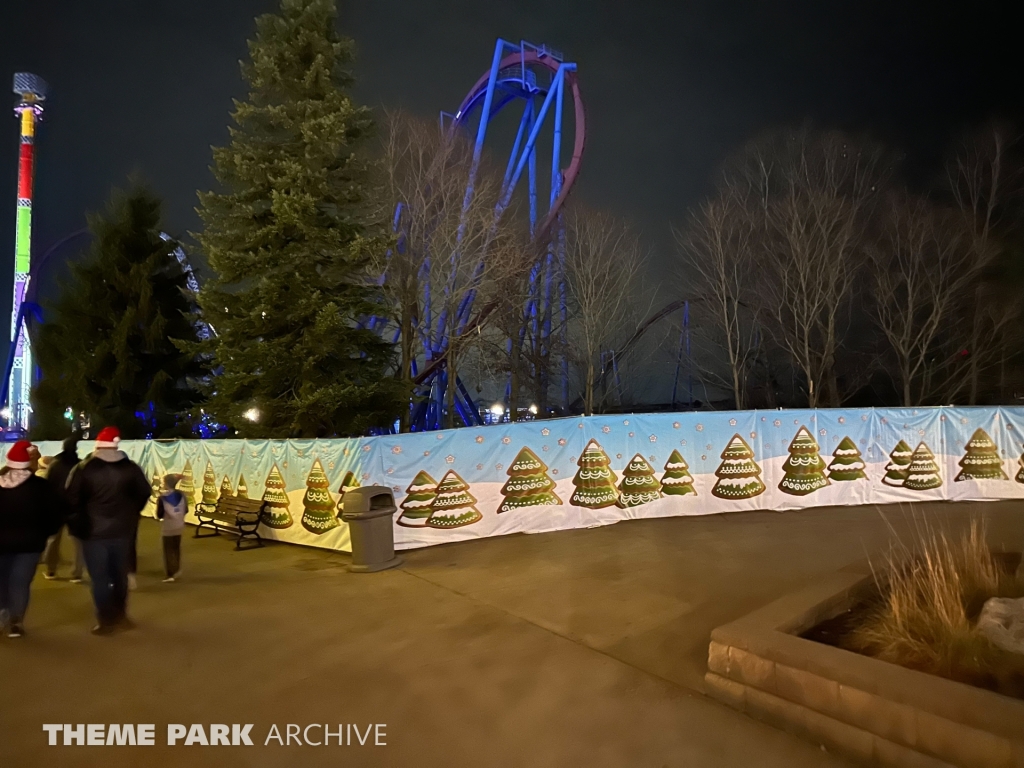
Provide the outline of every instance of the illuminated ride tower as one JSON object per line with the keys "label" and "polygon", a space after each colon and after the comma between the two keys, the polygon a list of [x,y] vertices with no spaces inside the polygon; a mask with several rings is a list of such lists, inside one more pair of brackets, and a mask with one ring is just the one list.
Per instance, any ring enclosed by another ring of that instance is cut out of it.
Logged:
{"label": "illuminated ride tower", "polygon": [[41,78],[31,73],[15,73],[12,87],[19,99],[14,111],[20,122],[20,136],[13,303],[12,311],[12,343],[15,349],[9,384],[10,428],[27,429],[29,425],[32,366],[30,343],[24,323],[19,323],[19,315],[29,279],[31,252],[31,227],[34,169],[34,142],[36,125],[42,114],[42,103],[46,97],[46,82]]}

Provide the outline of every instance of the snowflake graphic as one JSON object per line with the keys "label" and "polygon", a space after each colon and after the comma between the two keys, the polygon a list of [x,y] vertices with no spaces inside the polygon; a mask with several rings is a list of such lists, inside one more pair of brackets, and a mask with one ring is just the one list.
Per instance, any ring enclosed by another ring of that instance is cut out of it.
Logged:
{"label": "snowflake graphic", "polygon": [[681,440],[680,443],[681,446],[686,446],[687,443],[686,440]]}
{"label": "snowflake graphic", "polygon": [[794,422],[795,425],[798,425],[800,423],[798,419],[795,419]]}
{"label": "snowflake graphic", "polygon": [[445,460],[447,464],[453,464],[456,458],[452,455],[447,455],[449,456],[446,456]]}
{"label": "snowflake graphic", "polygon": [[544,445],[543,447],[542,445],[542,451],[546,451],[545,452],[549,450],[549,446],[548,445]]}
{"label": "snowflake graphic", "polygon": [[430,456],[430,452],[431,451],[427,450],[423,452],[424,457],[428,457]]}
{"label": "snowflake graphic", "polygon": [[583,423],[579,423],[578,425],[578,429],[583,429],[584,425]]}
{"label": "snowflake graphic", "polygon": [[757,433],[758,432],[754,431],[750,433],[751,440],[752,439],[756,439],[757,437]]}
{"label": "snowflake graphic", "polygon": [[328,468],[332,470],[335,468],[335,462],[331,461],[328,464]]}
{"label": "snowflake graphic", "polygon": [[606,434],[610,433],[610,427],[606,425],[602,427],[602,432]]}
{"label": "snowflake graphic", "polygon": [[392,490],[396,493],[398,493],[401,491],[400,486],[396,485],[391,487],[394,489]]}
{"label": "snowflake graphic", "polygon": [[571,463],[575,463],[577,461],[577,457],[573,456],[569,458]]}
{"label": "snowflake graphic", "polygon": [[698,423],[696,426],[696,429],[698,432],[702,432],[704,428],[702,424]]}
{"label": "snowflake graphic", "polygon": [[940,415],[940,421],[944,422],[946,421],[946,417],[945,414],[941,414],[943,415]]}
{"label": "snowflake graphic", "polygon": [[501,470],[503,469],[503,464],[499,463],[495,464],[495,469],[500,471]]}
{"label": "snowflake graphic", "polygon": [[624,420],[623,422],[624,426],[629,426],[629,420]]}
{"label": "snowflake graphic", "polygon": [[439,441],[444,439],[444,437],[442,434],[438,434],[436,437],[437,441],[438,439]]}
{"label": "snowflake graphic", "polygon": [[254,451],[254,452],[251,453],[252,458],[259,458],[259,452]]}
{"label": "snowflake graphic", "polygon": [[827,433],[826,429],[822,428],[819,431],[819,435],[821,436],[825,436]]}
{"label": "snowflake graphic", "polygon": [[371,446],[370,445],[366,445],[362,447],[363,452],[368,452],[371,450]]}
{"label": "snowflake graphic", "polygon": [[914,416],[918,415],[918,410],[914,410],[913,413]]}
{"label": "snowflake graphic", "polygon": [[564,446],[567,444],[567,440],[564,438],[559,438],[558,443],[559,446]]}
{"label": "snowflake graphic", "polygon": [[766,417],[764,416],[762,416],[761,419],[762,422],[766,422]]}
{"label": "snowflake graphic", "polygon": [[841,416],[839,418],[838,416],[838,421],[840,424],[844,424],[845,422],[845,417]]}
{"label": "snowflake graphic", "polygon": [[1010,424],[1007,424],[1007,430],[1013,430],[1014,428],[1014,427],[1012,423],[1008,423]]}
{"label": "snowflake graphic", "polygon": [[370,476],[369,473],[363,473],[361,476],[362,480],[365,481],[369,480]]}
{"label": "snowflake graphic", "polygon": [[387,474],[390,475],[394,473],[394,468],[388,468],[387,470]]}
{"label": "snowflake graphic", "polygon": [[909,429],[909,424],[906,424],[906,422],[903,426],[904,429]]}
{"label": "snowflake graphic", "polygon": [[549,436],[550,434],[550,429],[544,427],[541,431],[542,436]]}
{"label": "snowflake graphic", "polygon": [[635,433],[631,431],[631,432],[628,433],[628,436],[631,438],[635,436]]}
{"label": "snowflake graphic", "polygon": [[653,434],[649,436],[649,438],[650,442],[655,443],[657,442],[657,436]]}
{"label": "snowflake graphic", "polygon": [[730,419],[729,422],[730,426],[736,426],[737,422],[738,421],[734,418],[732,419]]}
{"label": "snowflake graphic", "polygon": [[763,444],[763,447],[765,450],[770,449],[771,445],[772,444],[767,442]]}
{"label": "snowflake graphic", "polygon": [[502,438],[502,443],[506,445],[510,444],[511,440],[511,438],[507,436],[506,436]]}
{"label": "snowflake graphic", "polygon": [[832,438],[834,442],[838,442],[839,441],[839,437],[836,433]]}
{"label": "snowflake graphic", "polygon": [[861,416],[861,420],[866,422],[868,419],[868,415],[866,414],[864,414]]}
{"label": "snowflake graphic", "polygon": [[924,436],[925,434],[925,430],[921,429],[918,431],[919,436]]}
{"label": "snowflake graphic", "polygon": [[619,459],[623,458],[621,453],[618,454],[616,454],[616,458]]}
{"label": "snowflake graphic", "polygon": [[558,475],[559,473],[558,469],[552,469],[551,471],[552,475]]}
{"label": "snowflake graphic", "polygon": [[475,468],[479,471],[483,469],[483,465],[482,463],[478,463]]}
{"label": "snowflake graphic", "polygon": [[882,417],[880,420],[882,424],[886,424],[888,423],[888,419],[886,417]]}
{"label": "snowflake graphic", "polygon": [[482,436],[477,436],[474,441],[478,444],[482,444],[484,441],[484,437]]}
{"label": "snowflake graphic", "polygon": [[680,422],[673,422],[673,425],[672,425],[674,429],[679,429],[681,425]]}
{"label": "snowflake graphic", "polygon": [[966,425],[968,424],[968,419],[966,418],[961,418],[961,424]]}
{"label": "snowflake graphic", "polygon": [[286,469],[288,468],[288,463],[286,460],[284,463],[283,461],[282,467]]}
{"label": "snowflake graphic", "polygon": [[305,451],[300,449],[298,450],[297,451],[297,456],[301,458],[305,456]]}
{"label": "snowflake graphic", "polygon": [[773,423],[775,427],[780,427],[781,425],[781,421],[777,419],[773,421]]}
{"label": "snowflake graphic", "polygon": [[650,462],[655,462],[656,460],[655,456],[653,454],[648,457]]}
{"label": "snowflake graphic", "polygon": [[402,449],[400,445],[395,445],[392,449],[392,453],[397,455],[402,453]]}
{"label": "snowflake graphic", "polygon": [[711,451],[713,449],[713,445],[709,443],[709,444],[706,445],[705,448],[707,451]]}
{"label": "snowflake graphic", "polygon": [[707,456],[705,455],[701,455],[701,459],[702,461],[706,461],[707,460]]}

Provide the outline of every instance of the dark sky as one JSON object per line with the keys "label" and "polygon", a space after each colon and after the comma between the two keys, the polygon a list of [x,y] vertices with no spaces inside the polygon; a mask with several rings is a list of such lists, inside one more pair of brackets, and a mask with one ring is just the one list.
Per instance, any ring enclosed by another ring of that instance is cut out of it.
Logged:
{"label": "dark sky", "polygon": [[[577,62],[589,121],[589,138],[578,193],[588,202],[635,219],[665,259],[668,228],[704,193],[722,157],[764,128],[809,119],[819,126],[867,131],[907,152],[910,168],[928,169],[953,131],[993,114],[1019,116],[1022,96],[1016,32],[1002,4],[975,2],[952,6],[894,1],[869,3],[628,0],[545,0],[505,1],[364,0],[342,4],[340,27],[359,47],[357,98],[370,105],[400,106],[429,116],[454,107],[488,65],[496,37],[550,44]],[[5,90],[14,71],[28,70],[47,78],[52,91],[38,141],[34,254],[37,259],[51,243],[83,226],[85,212],[102,205],[112,188],[137,169],[166,201],[167,228],[178,235],[196,227],[195,190],[209,186],[210,144],[224,142],[231,98],[243,95],[237,62],[245,54],[255,15],[275,7],[274,0],[2,0],[0,15],[0,72]],[[0,201],[8,200],[8,214],[0,207],[0,313],[9,311],[16,177],[17,125],[12,117],[0,121]]]}

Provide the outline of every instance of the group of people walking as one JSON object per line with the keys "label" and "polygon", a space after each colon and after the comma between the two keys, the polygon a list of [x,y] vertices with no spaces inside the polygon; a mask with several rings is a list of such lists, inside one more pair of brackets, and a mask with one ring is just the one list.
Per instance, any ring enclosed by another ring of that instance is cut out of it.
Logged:
{"label": "group of people walking", "polygon": [[[87,568],[98,621],[92,632],[100,635],[135,626],[127,615],[128,592],[135,573],[135,544],[140,516],[153,491],[142,469],[117,447],[120,439],[118,429],[109,426],[99,432],[92,455],[79,462],[74,438],[65,441],[62,451],[45,466],[45,477],[41,475],[39,450],[28,441],[18,441],[8,451],[5,465],[0,471],[0,629],[10,638],[22,637],[33,577],[42,558],[45,578],[56,578],[62,532],[65,526],[74,543],[75,557],[71,582],[80,582]],[[165,476],[156,514],[162,520],[166,581],[173,582],[180,568],[180,542],[187,506],[183,495],[175,489],[179,475]]]}

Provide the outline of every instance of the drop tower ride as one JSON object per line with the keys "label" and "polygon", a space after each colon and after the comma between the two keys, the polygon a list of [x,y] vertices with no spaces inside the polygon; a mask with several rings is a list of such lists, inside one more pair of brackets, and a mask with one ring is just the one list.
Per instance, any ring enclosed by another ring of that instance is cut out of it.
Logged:
{"label": "drop tower ride", "polygon": [[11,340],[15,350],[10,380],[10,427],[28,429],[31,409],[30,400],[32,381],[32,359],[29,339],[24,323],[19,324],[18,319],[28,284],[31,262],[31,233],[34,171],[34,143],[37,124],[41,117],[47,89],[45,81],[32,73],[15,73],[13,83],[13,91],[19,98],[14,110],[20,125],[20,134],[13,302]]}

